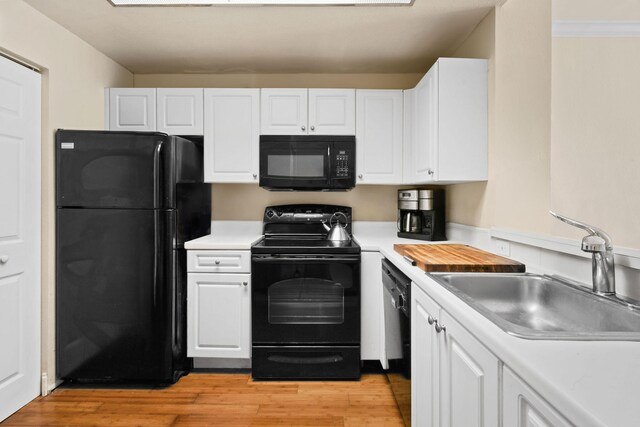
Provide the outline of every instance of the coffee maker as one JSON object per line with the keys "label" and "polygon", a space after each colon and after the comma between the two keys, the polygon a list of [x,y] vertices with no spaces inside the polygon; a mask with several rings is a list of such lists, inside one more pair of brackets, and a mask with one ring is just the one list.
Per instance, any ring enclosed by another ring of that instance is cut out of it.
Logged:
{"label": "coffee maker", "polygon": [[445,227],[444,204],[444,190],[440,189],[429,190],[419,189],[410,189],[406,190],[398,190],[398,237],[430,241],[439,241],[446,240]]}

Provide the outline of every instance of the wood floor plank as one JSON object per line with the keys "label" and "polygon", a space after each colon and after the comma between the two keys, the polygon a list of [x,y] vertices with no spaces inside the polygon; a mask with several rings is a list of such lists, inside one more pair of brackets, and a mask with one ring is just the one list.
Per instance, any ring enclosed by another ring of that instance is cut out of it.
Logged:
{"label": "wood floor plank", "polygon": [[172,414],[177,415],[200,414],[221,414],[244,415],[253,415],[257,413],[258,409],[258,405],[247,405],[239,403],[234,405],[200,404],[171,404],[157,405],[152,403],[148,404],[119,404],[105,403],[98,409],[98,413],[140,414]]}
{"label": "wood floor plank", "polygon": [[403,426],[402,420],[389,385],[385,375],[363,375],[360,381],[253,381],[248,374],[190,374],[168,388],[148,389],[119,389],[59,388],[47,397],[36,399],[4,422],[1,426],[106,426],[110,427],[129,426],[353,426]]}

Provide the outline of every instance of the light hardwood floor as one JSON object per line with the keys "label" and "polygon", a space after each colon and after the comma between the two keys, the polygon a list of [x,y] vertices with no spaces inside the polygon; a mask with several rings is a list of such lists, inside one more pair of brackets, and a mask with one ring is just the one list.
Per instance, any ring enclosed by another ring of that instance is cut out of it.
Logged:
{"label": "light hardwood floor", "polygon": [[191,373],[169,388],[154,390],[120,389],[93,389],[61,388],[44,398],[38,398],[4,421],[3,426],[175,426],[404,426],[395,402],[386,376],[379,374],[367,374],[362,376],[361,381],[305,382],[289,381],[267,382],[253,382],[248,374],[207,374]]}

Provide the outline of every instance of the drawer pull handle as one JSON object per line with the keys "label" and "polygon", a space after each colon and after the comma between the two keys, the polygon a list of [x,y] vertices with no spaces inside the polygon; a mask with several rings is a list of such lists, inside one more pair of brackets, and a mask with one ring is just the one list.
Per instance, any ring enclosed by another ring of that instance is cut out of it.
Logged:
{"label": "drawer pull handle", "polygon": [[245,288],[246,287],[248,286],[248,281],[243,281],[242,284]]}
{"label": "drawer pull handle", "polygon": [[215,260],[215,265],[220,265],[221,261],[219,260]]}

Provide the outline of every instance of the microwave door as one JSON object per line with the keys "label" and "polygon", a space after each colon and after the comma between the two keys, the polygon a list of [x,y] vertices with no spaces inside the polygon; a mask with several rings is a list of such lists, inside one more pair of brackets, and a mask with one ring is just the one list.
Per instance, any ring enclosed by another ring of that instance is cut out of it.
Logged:
{"label": "microwave door", "polygon": [[325,189],[330,183],[329,147],[326,143],[263,141],[260,152],[260,186],[273,189]]}

